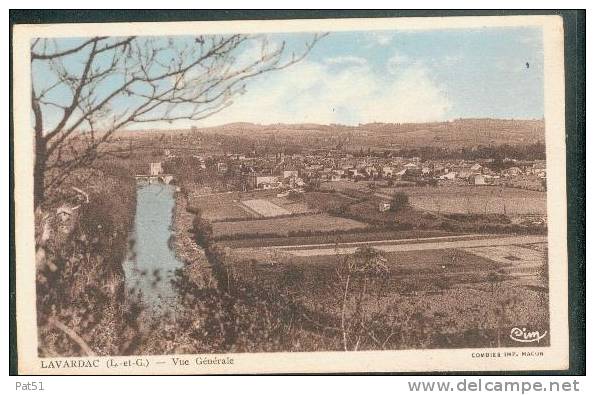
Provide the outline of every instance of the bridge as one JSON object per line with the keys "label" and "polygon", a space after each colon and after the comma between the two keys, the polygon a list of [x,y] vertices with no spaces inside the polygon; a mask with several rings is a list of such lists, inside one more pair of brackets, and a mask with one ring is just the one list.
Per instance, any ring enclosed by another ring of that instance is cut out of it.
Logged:
{"label": "bridge", "polygon": [[172,174],[163,173],[162,162],[154,162],[150,164],[150,174],[139,174],[135,175],[136,181],[145,181],[151,184],[154,183],[159,183],[170,184],[174,179],[174,175]]}
{"label": "bridge", "polygon": [[144,174],[136,174],[135,177],[137,181],[145,181],[151,184],[156,183],[160,183],[169,184],[174,180],[174,176],[171,174],[160,174],[156,175]]}

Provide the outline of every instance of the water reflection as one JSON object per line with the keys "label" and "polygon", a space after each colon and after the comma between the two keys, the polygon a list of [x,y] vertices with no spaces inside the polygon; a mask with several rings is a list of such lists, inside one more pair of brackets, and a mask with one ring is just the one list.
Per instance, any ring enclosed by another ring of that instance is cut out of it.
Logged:
{"label": "water reflection", "polygon": [[137,203],[134,230],[131,239],[128,258],[124,265],[127,289],[131,290],[140,291],[145,304],[154,308],[160,308],[167,307],[173,300],[175,293],[171,281],[174,277],[175,270],[181,267],[182,263],[177,259],[170,245],[172,218],[175,201],[174,197],[175,187],[158,183],[150,184],[141,182],[137,189]]}

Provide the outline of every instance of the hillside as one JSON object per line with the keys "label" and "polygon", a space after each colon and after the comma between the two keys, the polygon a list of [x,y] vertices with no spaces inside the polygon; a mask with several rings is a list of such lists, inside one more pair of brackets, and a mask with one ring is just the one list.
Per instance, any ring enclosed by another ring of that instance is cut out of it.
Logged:
{"label": "hillside", "polygon": [[455,121],[424,123],[405,123],[401,124],[383,123],[361,124],[357,126],[302,124],[290,124],[258,125],[250,123],[237,123],[208,128],[196,129],[201,132],[231,135],[244,135],[248,133],[253,137],[260,135],[274,135],[280,138],[288,138],[300,136],[314,137],[319,134],[340,139],[343,137],[351,143],[367,140],[368,144],[419,146],[449,145],[455,147],[483,145],[516,144],[526,144],[545,141],[544,126],[543,120],[511,120],[489,119],[460,119]]}
{"label": "hillside", "polygon": [[263,125],[246,122],[233,123],[212,127],[166,130],[125,131],[122,135],[137,136],[148,133],[187,134],[199,133],[208,135],[239,136],[263,140],[273,140],[302,144],[306,141],[312,143],[339,144],[344,147],[355,146],[359,147],[364,146],[380,148],[391,148],[437,146],[454,148],[508,144],[513,145],[525,145],[545,141],[544,124],[543,120],[466,119],[457,119],[452,121],[424,123],[379,123],[361,124],[357,126],[306,124],[279,124]]}

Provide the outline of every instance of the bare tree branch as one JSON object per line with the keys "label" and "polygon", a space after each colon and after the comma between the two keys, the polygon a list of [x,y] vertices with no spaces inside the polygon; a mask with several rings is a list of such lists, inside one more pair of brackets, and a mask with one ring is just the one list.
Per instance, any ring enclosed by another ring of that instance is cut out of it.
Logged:
{"label": "bare tree branch", "polygon": [[52,317],[47,321],[52,325],[64,333],[79,346],[84,354],[88,356],[95,356],[96,354],[78,334],[73,330],[68,327],[56,318]]}
{"label": "bare tree branch", "polygon": [[[50,176],[47,181],[40,182],[36,192],[42,194],[44,188],[59,186],[78,167],[88,165],[107,152],[100,149],[119,130],[133,124],[187,120],[196,121],[212,116],[233,104],[233,98],[245,93],[247,81],[265,73],[282,70],[304,59],[315,45],[326,34],[315,34],[300,53],[285,56],[286,46],[284,42],[274,48],[265,37],[233,34],[177,38],[127,37],[93,37],[67,49],[60,49],[56,41],[45,39],[35,39],[31,46],[31,62],[48,74],[40,81],[34,81],[32,100],[32,108],[37,136],[36,178]],[[48,115],[57,111],[61,114],[58,118]],[[259,49],[250,50],[252,44]],[[45,130],[48,124],[52,130]]]}

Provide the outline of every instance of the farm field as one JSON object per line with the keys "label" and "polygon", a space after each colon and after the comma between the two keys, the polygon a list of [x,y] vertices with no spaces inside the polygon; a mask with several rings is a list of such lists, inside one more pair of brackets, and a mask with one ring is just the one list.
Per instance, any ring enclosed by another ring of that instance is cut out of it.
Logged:
{"label": "farm field", "polygon": [[318,212],[314,209],[310,208],[308,204],[304,202],[299,199],[294,199],[287,197],[270,197],[268,201],[288,211],[292,214],[300,214],[313,213]]}
{"label": "farm field", "polygon": [[249,192],[232,192],[199,194],[195,193],[189,193],[189,207],[200,209],[203,217],[211,221],[216,222],[249,218],[270,217],[290,215],[299,215],[311,213],[316,213],[320,211],[310,207],[306,202],[301,199],[293,199],[286,197],[276,197],[276,191],[253,191]]}
{"label": "farm field", "polygon": [[[495,214],[518,215],[547,215],[546,192],[500,186],[445,185],[430,187],[415,186],[387,187],[379,186],[380,183],[363,181],[359,182],[339,181],[325,183],[320,187],[324,190],[334,190],[338,192],[347,194],[360,193],[382,199],[389,200],[395,192],[405,192],[409,197],[409,201],[412,207],[425,211],[456,214]],[[376,184],[374,190],[369,188],[369,184]]]}
{"label": "farm field", "polygon": [[285,236],[290,232],[311,231],[340,231],[367,228],[366,224],[354,220],[335,217],[325,214],[311,215],[292,217],[252,220],[223,222],[213,223],[213,233],[214,237],[229,236],[245,234],[256,235],[262,235],[275,234]]}
{"label": "farm field", "polygon": [[504,184],[511,187],[539,191],[545,191],[544,180],[534,175],[521,175],[513,177],[504,180]]}
{"label": "farm field", "polygon": [[216,193],[218,194],[213,194],[189,198],[189,208],[197,209],[200,210],[202,217],[210,221],[222,221],[230,219],[247,218],[251,218],[255,217],[239,202],[239,193]]}
{"label": "farm field", "polygon": [[299,196],[299,199],[303,200],[304,203],[313,208],[317,210],[324,211],[335,210],[352,203],[356,201],[354,198],[337,193],[312,192],[308,192]]}
{"label": "farm field", "polygon": [[378,188],[375,196],[388,198],[397,191],[406,193],[409,197],[410,204],[415,208],[426,211],[431,211],[443,213],[470,214],[542,215],[547,215],[546,196],[545,192],[495,186],[440,186],[436,187]]}
{"label": "farm field", "polygon": [[[450,238],[435,240],[422,239],[412,242],[390,242],[374,245],[377,250],[384,252],[420,251],[440,249],[465,248],[471,251],[476,247],[479,247],[479,251],[487,251],[487,253],[477,253],[476,255],[490,258],[492,253],[497,255],[497,251],[507,251],[502,246],[510,247],[519,244],[542,243],[547,241],[546,236],[525,236],[487,237],[478,237],[474,236],[466,239],[451,240]],[[326,255],[352,254],[360,247],[354,243],[349,244],[333,245],[321,245],[293,246],[285,250],[291,254],[304,257]],[[533,256],[537,254],[535,251]],[[506,259],[507,262],[511,260]]]}
{"label": "farm field", "polygon": [[342,181],[338,181],[326,182],[321,184],[321,189],[326,190],[333,190],[337,191],[352,190],[366,191],[370,191],[369,186],[371,184],[378,184],[374,181],[361,181],[355,182],[344,180],[340,180]]}
{"label": "farm field", "polygon": [[[382,256],[386,258],[391,269],[401,274],[414,274],[443,272],[445,268],[450,272],[459,272],[469,270],[494,270],[504,267],[506,263],[494,261],[484,256],[480,256],[472,252],[468,252],[463,249],[446,249],[435,249],[408,251],[382,252]],[[330,270],[344,259],[340,254],[322,255],[297,255],[292,253],[292,248],[242,248],[229,251],[237,262],[242,262],[246,256],[255,257],[269,263],[274,260],[274,264],[287,265],[299,265],[316,266],[308,270]],[[378,249],[378,245],[370,245],[370,247]],[[442,264],[446,267],[441,268]]]}
{"label": "farm field", "polygon": [[[449,339],[445,346],[454,346],[449,342],[464,341],[468,344],[477,335],[477,344],[487,341],[507,343],[506,336],[499,337],[498,333],[508,333],[512,325],[524,325],[547,330],[548,314],[548,298],[537,270],[545,264],[545,258],[526,270],[521,277],[516,277],[516,267],[525,263],[499,262],[462,249],[437,249],[418,251],[403,251],[382,253],[389,271],[371,278],[361,306],[370,316],[407,317],[415,316],[423,325],[422,332]],[[318,314],[337,319],[341,313],[342,282],[336,271],[344,258],[340,256],[293,256],[282,250],[255,249],[249,254],[244,251],[232,251],[229,257],[233,264],[234,275],[249,283],[290,295]],[[505,304],[506,314],[498,313]],[[247,255],[252,260],[244,260]],[[434,338],[431,342],[441,341]]]}
{"label": "farm field", "polygon": [[258,216],[265,217],[274,217],[288,215],[292,213],[288,210],[270,202],[271,201],[261,199],[242,200],[242,204],[247,207],[251,211],[256,212]]}
{"label": "farm field", "polygon": [[384,230],[372,230],[364,232],[361,231],[356,233],[318,235],[314,236],[267,237],[231,240],[227,240],[220,242],[224,245],[231,248],[253,248],[279,246],[304,245],[311,244],[323,244],[328,243],[332,244],[339,243],[372,242],[386,240],[408,239],[422,237],[434,237],[455,236],[458,234],[452,232],[437,230],[418,230],[417,229],[404,231]]}

